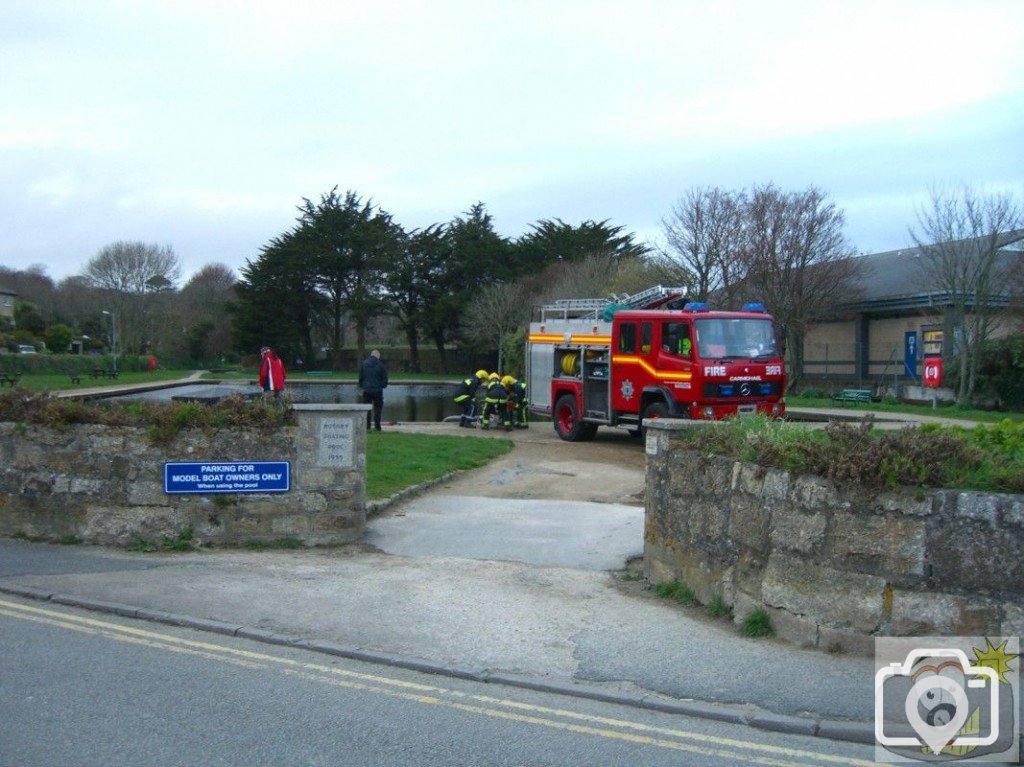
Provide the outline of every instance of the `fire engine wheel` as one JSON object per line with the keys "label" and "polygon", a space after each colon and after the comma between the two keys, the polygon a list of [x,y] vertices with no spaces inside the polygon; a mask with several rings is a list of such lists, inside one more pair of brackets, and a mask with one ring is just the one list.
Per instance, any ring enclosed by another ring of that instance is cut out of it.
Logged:
{"label": "fire engine wheel", "polygon": [[585,422],[580,418],[575,397],[569,394],[564,394],[556,400],[553,416],[554,427],[561,439],[568,441],[585,441],[593,439],[597,430],[597,425]]}
{"label": "fire engine wheel", "polygon": [[[661,401],[652,401],[644,409],[642,415],[642,419],[651,419],[662,418],[668,416],[669,412],[667,405]],[[641,427],[641,436],[646,438],[647,428]]]}

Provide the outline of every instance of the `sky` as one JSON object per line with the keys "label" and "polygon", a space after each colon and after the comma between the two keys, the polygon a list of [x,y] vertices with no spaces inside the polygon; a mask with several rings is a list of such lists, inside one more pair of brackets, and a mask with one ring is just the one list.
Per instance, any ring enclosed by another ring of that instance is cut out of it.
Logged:
{"label": "sky", "polygon": [[483,201],[499,233],[515,239],[541,219],[605,221],[654,246],[663,242],[662,222],[688,190],[706,185],[735,190],[771,183],[791,192],[817,186],[846,214],[846,239],[860,253],[903,248],[933,190],[969,186],[979,194],[1024,193],[1024,0],[715,0],[388,1],[3,0],[0,4],[0,265],[19,270],[41,263],[55,281],[80,273],[104,246],[123,240],[171,247],[181,260],[184,280],[211,262],[237,270],[295,223],[298,205],[338,187],[385,209],[407,230],[447,222]]}

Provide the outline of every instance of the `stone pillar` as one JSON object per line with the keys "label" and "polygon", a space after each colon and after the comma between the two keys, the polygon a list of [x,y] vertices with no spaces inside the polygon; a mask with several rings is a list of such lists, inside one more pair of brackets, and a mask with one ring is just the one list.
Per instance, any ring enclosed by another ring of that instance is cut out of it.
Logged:
{"label": "stone pillar", "polygon": [[309,520],[306,536],[308,543],[317,544],[353,542],[361,537],[365,524],[366,414],[370,405],[294,404],[298,428],[294,489]]}

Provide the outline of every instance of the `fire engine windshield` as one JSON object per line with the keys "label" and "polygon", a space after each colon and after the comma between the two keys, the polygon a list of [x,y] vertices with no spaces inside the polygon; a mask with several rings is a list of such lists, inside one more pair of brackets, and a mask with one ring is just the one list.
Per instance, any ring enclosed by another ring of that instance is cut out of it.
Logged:
{"label": "fire engine windshield", "polygon": [[748,359],[778,357],[773,324],[770,319],[742,318],[733,319],[709,318],[695,321],[697,351],[701,359],[718,359],[733,358]]}

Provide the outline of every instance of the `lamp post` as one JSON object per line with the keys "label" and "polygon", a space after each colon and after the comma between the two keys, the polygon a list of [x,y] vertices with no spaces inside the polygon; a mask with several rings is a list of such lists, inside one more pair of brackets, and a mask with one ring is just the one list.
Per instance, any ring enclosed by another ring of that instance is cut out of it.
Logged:
{"label": "lamp post", "polygon": [[117,330],[116,313],[108,310],[102,310],[102,314],[110,317],[111,328],[110,337],[110,341],[113,371],[117,373]]}

